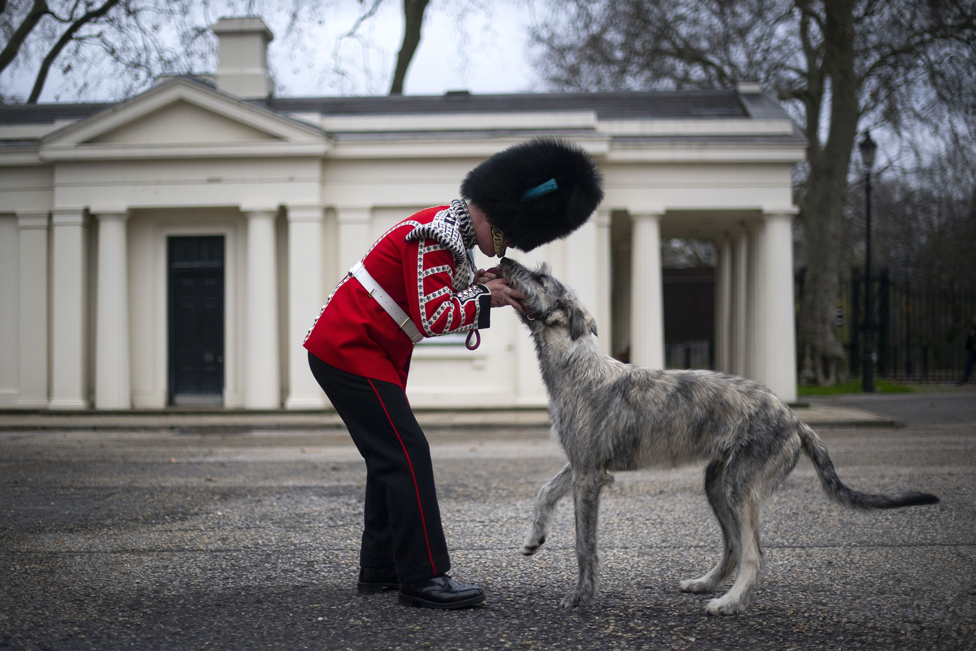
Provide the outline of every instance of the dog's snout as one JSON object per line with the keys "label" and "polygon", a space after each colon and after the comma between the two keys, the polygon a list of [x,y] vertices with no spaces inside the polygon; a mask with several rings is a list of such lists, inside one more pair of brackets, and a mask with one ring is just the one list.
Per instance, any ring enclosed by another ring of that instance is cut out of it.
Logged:
{"label": "dog's snout", "polygon": [[498,269],[501,276],[507,279],[511,280],[511,274],[518,265],[515,261],[507,257],[503,257],[499,262]]}

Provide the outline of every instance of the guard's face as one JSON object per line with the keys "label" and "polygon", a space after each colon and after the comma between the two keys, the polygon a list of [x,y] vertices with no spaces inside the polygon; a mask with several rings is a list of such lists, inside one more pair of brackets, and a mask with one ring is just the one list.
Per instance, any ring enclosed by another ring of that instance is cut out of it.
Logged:
{"label": "guard's face", "polygon": [[[496,255],[493,243],[490,223],[485,212],[476,204],[469,202],[467,204],[468,209],[476,235],[479,250],[489,258],[496,257]],[[510,248],[511,244],[506,236],[505,241],[505,246]]]}
{"label": "guard's face", "polygon": [[475,204],[470,202],[467,204],[468,210],[476,236],[479,250],[490,258],[495,256],[491,233],[491,226],[484,211]]}

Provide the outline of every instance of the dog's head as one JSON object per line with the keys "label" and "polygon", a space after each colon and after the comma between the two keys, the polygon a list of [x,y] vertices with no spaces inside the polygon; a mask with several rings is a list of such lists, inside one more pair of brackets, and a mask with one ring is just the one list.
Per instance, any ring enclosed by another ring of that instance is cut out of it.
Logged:
{"label": "dog's head", "polygon": [[546,263],[542,263],[533,271],[513,260],[506,257],[501,260],[498,267],[501,276],[507,280],[510,287],[524,296],[523,305],[527,314],[521,316],[522,321],[535,333],[541,328],[565,328],[574,341],[588,333],[597,334],[597,328],[595,320],[585,309],[572,291],[551,275],[550,268]]}

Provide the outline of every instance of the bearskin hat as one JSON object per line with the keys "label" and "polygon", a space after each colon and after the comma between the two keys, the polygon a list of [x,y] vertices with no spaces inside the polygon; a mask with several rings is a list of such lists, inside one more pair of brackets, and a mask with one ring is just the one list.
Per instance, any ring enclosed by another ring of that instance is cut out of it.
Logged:
{"label": "bearskin hat", "polygon": [[589,156],[581,147],[553,138],[538,138],[509,148],[490,157],[468,173],[460,188],[461,196],[482,208],[492,226],[501,230],[513,246],[523,251],[528,251],[553,240],[567,236],[584,223],[603,199],[602,176]]}

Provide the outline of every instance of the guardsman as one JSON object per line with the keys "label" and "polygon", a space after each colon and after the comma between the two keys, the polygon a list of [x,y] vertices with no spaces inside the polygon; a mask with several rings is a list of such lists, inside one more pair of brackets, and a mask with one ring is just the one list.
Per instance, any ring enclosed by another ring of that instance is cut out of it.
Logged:
{"label": "guardsman", "polygon": [[468,173],[460,188],[461,197],[446,205],[425,209],[398,223],[378,239],[332,293],[305,339],[311,370],[345,424],[366,463],[365,524],[361,545],[358,590],[366,594],[398,588],[400,604],[434,608],[459,608],[479,604],[486,598],[480,586],[459,584],[446,574],[451,567],[438,507],[428,443],[408,403],[405,391],[413,346],[424,338],[466,332],[469,349],[480,342],[479,330],[490,327],[490,308],[509,305],[522,313],[521,297],[493,272],[475,268],[471,251],[476,246],[488,257],[503,256],[508,245],[526,251],[573,232],[586,221],[603,198],[602,179],[592,160],[582,149],[560,140],[543,138],[516,145],[489,158]]}

